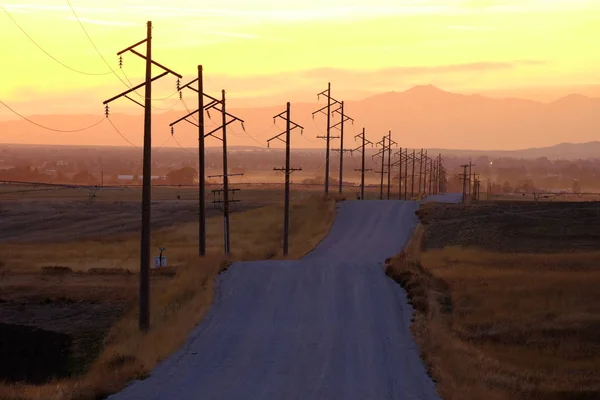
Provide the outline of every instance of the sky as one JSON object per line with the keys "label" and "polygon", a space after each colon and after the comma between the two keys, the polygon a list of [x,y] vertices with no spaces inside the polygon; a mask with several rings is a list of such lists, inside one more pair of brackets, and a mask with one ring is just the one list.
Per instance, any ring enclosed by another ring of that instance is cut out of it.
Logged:
{"label": "sky", "polygon": [[[600,34],[600,0],[285,0],[170,0],[102,0],[0,0],[0,42],[2,79],[0,85],[0,99],[24,115],[89,113],[103,115],[102,101],[142,81],[144,74],[144,61],[132,53],[124,54],[121,69],[117,52],[145,38],[147,20],[153,23],[153,59],[182,74],[184,83],[194,78],[198,64],[204,65],[206,90],[217,94],[225,88],[232,103],[256,105],[311,100],[331,82],[338,95],[348,99],[359,99],[371,94],[405,89],[418,84],[432,84],[447,90],[469,92],[518,90],[525,98],[541,88],[600,84],[600,49],[596,42]],[[180,108],[181,104],[175,90],[176,78],[168,75],[154,86],[155,109]],[[120,100],[111,106],[122,111],[141,112],[141,108],[126,100]],[[0,104],[0,120],[15,117]]]}

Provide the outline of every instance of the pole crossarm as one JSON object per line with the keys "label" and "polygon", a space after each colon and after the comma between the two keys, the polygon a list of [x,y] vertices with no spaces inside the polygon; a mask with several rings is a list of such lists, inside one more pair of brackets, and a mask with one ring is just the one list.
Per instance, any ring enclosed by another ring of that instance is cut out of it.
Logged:
{"label": "pole crossarm", "polygon": [[[166,72],[172,74],[180,79],[184,78],[183,77],[183,76],[172,70],[153,60],[150,60],[151,63],[156,66],[162,69]],[[128,49],[134,54],[146,60],[146,56],[138,52],[132,48]]]}
{"label": "pole crossarm", "polygon": [[[345,115],[344,114],[344,119],[341,121],[331,126],[331,128],[336,128],[344,123],[348,121],[352,121],[353,125],[354,123],[354,119],[351,118]],[[337,111],[339,110],[336,110],[333,112]]]}
{"label": "pole crossarm", "polygon": [[[103,104],[106,105],[113,101],[118,99],[122,97],[126,97],[126,95],[146,85],[145,81],[144,83],[139,84],[109,99],[104,101]],[[168,72],[164,72],[149,80],[152,82],[165,76],[168,75]]]}

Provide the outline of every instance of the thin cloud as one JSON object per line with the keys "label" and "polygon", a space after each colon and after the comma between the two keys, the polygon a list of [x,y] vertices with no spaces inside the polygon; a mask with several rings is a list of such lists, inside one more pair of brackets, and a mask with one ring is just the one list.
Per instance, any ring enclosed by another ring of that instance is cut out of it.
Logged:
{"label": "thin cloud", "polygon": [[[127,21],[119,21],[103,20],[83,18],[78,18],[82,23],[99,25],[112,26],[139,26],[141,24]],[[76,17],[70,16],[66,18],[71,21],[77,21]]]}
{"label": "thin cloud", "polygon": [[484,31],[497,30],[497,28],[487,27],[478,26],[460,25],[453,25],[451,26],[447,26],[448,29],[457,30],[478,31]]}
{"label": "thin cloud", "polygon": [[251,34],[241,33],[230,32],[216,31],[205,31],[201,33],[211,35],[225,37],[243,38],[246,39],[254,39],[259,38],[259,36]]}

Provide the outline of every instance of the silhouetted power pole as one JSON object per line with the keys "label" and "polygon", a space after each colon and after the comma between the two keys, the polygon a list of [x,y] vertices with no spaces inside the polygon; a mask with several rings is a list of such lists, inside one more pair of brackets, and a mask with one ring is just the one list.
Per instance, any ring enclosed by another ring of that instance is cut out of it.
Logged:
{"label": "silhouetted power pole", "polygon": [[415,182],[415,170],[416,154],[416,150],[413,150],[412,157],[412,169],[411,176],[412,174],[411,181],[411,198],[414,198]]}
{"label": "silhouetted power pole", "polygon": [[[117,99],[124,97],[134,102],[144,108],[144,134],[143,157],[142,204],[142,213],[140,247],[140,276],[139,299],[139,329],[144,332],[148,331],[150,320],[149,296],[150,288],[149,281],[150,269],[151,197],[151,149],[152,145],[151,134],[152,82],[165,76],[171,74],[181,79],[181,75],[152,60],[152,21],[147,21],[147,38],[140,41],[116,54],[121,57],[126,52],[130,52],[145,60],[145,82],[135,86],[126,91],[103,102],[107,118],[109,113],[108,104]],[[145,87],[144,104],[132,99],[128,95],[141,87]],[[152,65],[162,68],[163,72],[152,78]],[[134,48],[146,43],[146,56],[139,52]]]}
{"label": "silhouetted power pole", "polygon": [[472,173],[472,167],[475,166],[471,163],[473,162],[469,162],[468,168],[469,166],[468,175],[468,186],[467,184],[468,190],[468,194],[469,196],[471,195]]}
{"label": "silhouetted power pole", "polygon": [[404,151],[404,200],[407,200],[408,182],[408,162],[409,158],[408,149],[405,148]]}
{"label": "silhouetted power pole", "polygon": [[344,123],[351,120],[354,124],[354,119],[348,116],[344,112],[344,101],[341,101],[340,107],[332,112],[335,113],[339,113],[341,117],[341,121],[331,127],[335,128],[339,126],[340,132],[340,149],[333,149],[333,151],[340,151],[339,176],[339,193],[342,193],[343,189],[343,156],[345,152],[352,152],[352,149],[344,149]]}
{"label": "silhouetted power pole", "polygon": [[398,165],[399,167],[399,178],[398,176],[399,191],[398,200],[402,200],[403,175],[403,155],[404,157],[403,149],[401,146],[399,150],[395,155],[399,156],[399,160],[394,163],[394,166]]}
{"label": "silhouetted power pole", "polygon": [[[290,176],[293,171],[302,171],[302,168],[290,168],[290,133],[292,129],[300,128],[302,133],[304,128],[291,120],[290,102],[287,102],[286,111],[283,112],[273,117],[274,121],[278,118],[283,118],[286,122],[286,131],[283,132],[267,140],[268,147],[271,141],[276,139],[285,143],[286,149],[286,159],[284,168],[274,168],[275,171],[284,171],[285,175],[284,214],[283,252],[283,255],[288,255],[289,239],[289,221],[290,185]],[[285,140],[280,138],[285,134]]]}
{"label": "silhouetted power pole", "polygon": [[423,164],[423,160],[424,154],[423,149],[421,149],[419,159],[419,178],[418,193],[419,197],[421,196],[422,192]]}
{"label": "silhouetted power pole", "polygon": [[433,194],[432,191],[433,185],[432,185],[434,177],[435,165],[435,160],[434,160],[430,158],[429,160],[430,162],[429,176],[428,187],[428,193],[429,195]]}
{"label": "silhouetted power pole", "polygon": [[317,138],[326,139],[326,151],[325,174],[325,178],[324,185],[325,195],[327,195],[329,190],[329,171],[330,161],[329,157],[330,153],[330,140],[334,138],[340,138],[338,137],[332,137],[330,133],[331,127],[331,106],[334,104],[340,104],[340,102],[331,97],[331,83],[328,83],[328,89],[322,92],[317,95],[318,98],[323,95],[327,98],[327,105],[316,111],[312,113],[313,119],[315,114],[320,113],[326,113],[327,119],[326,136],[317,136]]}
{"label": "silhouetted power pole", "polygon": [[[209,178],[221,177],[223,181],[222,189],[216,189],[212,190],[214,198],[213,203],[218,209],[222,204],[222,210],[224,217],[224,251],[226,255],[230,255],[230,219],[231,205],[239,202],[240,200],[233,199],[233,194],[241,189],[229,189],[229,178],[233,176],[240,176],[244,174],[229,174],[228,169],[227,132],[227,126],[234,122],[240,122],[243,129],[245,132],[244,121],[226,111],[226,97],[225,90],[221,90],[221,99],[214,99],[210,108],[214,108],[221,113],[221,126],[218,127],[205,134],[205,137],[212,136],[222,142],[222,155],[223,171],[222,175],[217,175],[209,176]],[[219,131],[223,132],[221,137],[213,135]],[[223,200],[220,199],[221,192],[223,195]],[[219,110],[218,106],[222,107]]]}
{"label": "silhouetted power pole", "polygon": [[[214,197],[218,194],[219,198],[214,200],[213,204],[219,208],[223,204],[224,224],[224,249],[226,255],[230,253],[229,217],[230,211],[230,204],[239,202],[239,200],[229,199],[229,195],[240,189],[229,189],[228,176],[239,176],[244,174],[227,174],[227,133],[226,126],[234,122],[239,122],[245,132],[244,121],[226,111],[225,100],[225,93],[223,89],[221,100],[203,92],[203,67],[198,65],[198,77],[181,87],[180,91],[187,88],[197,93],[198,97],[198,109],[192,111],[170,124],[172,134],[174,134],[174,126],[180,122],[184,121],[196,126],[199,130],[199,254],[203,257],[206,253],[205,190],[206,184],[205,177],[205,138],[211,136],[221,141],[223,145],[223,175],[214,175],[209,177],[223,177],[223,189],[212,190]],[[208,112],[213,109],[222,114],[222,125],[205,134],[205,124],[204,111]],[[198,118],[197,122],[188,119],[198,112]],[[223,137],[214,136],[220,129]],[[195,82],[199,83],[197,89],[192,86]],[[220,200],[220,193],[224,194],[224,200]],[[208,99],[208,103],[204,104],[204,96]]]}
{"label": "silhouetted power pole", "polygon": [[392,154],[391,149],[392,145],[397,145],[397,142],[393,141],[391,137],[391,129],[388,134],[388,148],[387,146],[388,152],[388,177],[387,196],[387,200],[390,200],[391,178],[391,164]]}
{"label": "silhouetted power pole", "polygon": [[470,166],[470,164],[465,164],[460,166],[463,168],[463,174],[461,175],[461,179],[463,183],[462,194],[462,203],[466,202],[467,193],[468,179],[468,174],[467,170]]}
{"label": "silhouetted power pole", "polygon": [[[198,108],[168,125],[171,127],[171,134],[174,135],[174,126],[179,122],[184,121],[197,127],[198,131],[199,168],[198,172],[199,184],[199,214],[198,218],[199,224],[199,234],[198,243],[200,256],[206,255],[206,234],[205,179],[205,134],[204,111],[212,108],[220,102],[213,97],[208,95],[203,92],[203,69],[202,65],[198,65],[198,74],[197,78],[179,88],[180,98],[182,98],[182,89],[187,88],[197,93],[198,99]],[[198,117],[197,122],[187,119],[198,112]],[[208,104],[204,105],[204,97],[206,96],[211,100]],[[197,82],[197,88],[191,86]]]}
{"label": "silhouetted power pole", "polygon": [[[353,151],[361,150],[361,170],[360,168],[361,176],[361,200],[364,200],[365,177],[364,174],[367,171],[371,171],[371,169],[365,169],[365,152],[366,154],[365,147],[367,143],[373,146],[373,143],[367,139],[365,135],[365,128],[363,128],[362,133],[356,135],[354,139],[359,138],[362,140],[362,144]],[[359,170],[354,170],[357,171]]]}
{"label": "silhouetted power pole", "polygon": [[375,172],[381,174],[380,187],[380,200],[384,200],[383,199],[384,174],[386,173],[385,168],[385,155],[387,151],[386,146],[386,136],[383,136],[382,140],[376,143],[376,146],[381,145],[382,149],[372,157],[374,158],[380,155],[382,159],[381,164],[381,170]]}

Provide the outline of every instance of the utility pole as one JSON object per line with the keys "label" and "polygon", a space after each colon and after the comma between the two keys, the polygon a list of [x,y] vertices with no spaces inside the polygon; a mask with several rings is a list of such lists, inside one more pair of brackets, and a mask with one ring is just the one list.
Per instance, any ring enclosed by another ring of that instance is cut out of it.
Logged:
{"label": "utility pole", "polygon": [[468,179],[468,193],[469,197],[471,195],[471,191],[472,175],[472,162],[469,162]]}
{"label": "utility pole", "polygon": [[[273,117],[274,121],[278,118],[286,119],[286,131],[283,132],[267,140],[268,147],[271,141],[277,139],[285,143],[286,149],[286,159],[284,168],[274,168],[275,171],[285,171],[284,217],[283,251],[284,256],[288,256],[289,238],[289,214],[290,192],[290,176],[292,172],[302,170],[302,168],[290,168],[290,133],[292,129],[300,128],[302,133],[304,128],[301,126],[291,121],[290,102],[287,102],[286,111],[283,112]],[[285,140],[280,138],[285,134]]]}
{"label": "utility pole", "polygon": [[[179,88],[180,98],[182,98],[182,89],[187,88],[197,93],[198,99],[198,109],[195,110],[170,124],[171,130],[171,134],[174,134],[174,125],[182,121],[188,122],[198,128],[199,172],[198,170],[199,184],[199,235],[198,240],[199,256],[205,256],[206,252],[206,234],[205,177],[205,133],[204,112],[209,110],[219,103],[217,99],[204,93],[203,90],[203,66],[198,64],[198,74],[197,78]],[[187,118],[198,113],[197,123]],[[204,102],[204,97],[208,97],[211,100],[205,107]],[[197,81],[197,89],[192,86]]]}
{"label": "utility pole", "polygon": [[[366,138],[365,132],[365,128],[363,128],[362,133],[356,135],[354,139],[358,138],[362,139],[362,144],[352,151],[356,151],[360,149],[361,153],[361,170],[360,168],[361,176],[361,200],[364,200],[364,195],[365,179],[364,173],[367,171],[371,171],[371,169],[365,169],[365,147],[367,143],[373,146],[373,143]],[[357,171],[359,170],[354,170]]]}
{"label": "utility pole", "polygon": [[415,168],[416,154],[416,150],[413,150],[412,157],[412,167],[411,190],[411,198],[415,197],[414,196],[415,182]]}
{"label": "utility pole", "polygon": [[399,188],[399,192],[398,199],[402,201],[402,192],[403,174],[402,176],[403,168],[403,149],[404,148],[400,147],[399,151],[394,154],[399,156],[399,160],[394,163],[394,166],[397,165],[399,166],[399,182],[398,180]]}
{"label": "utility pole", "polygon": [[423,163],[423,158],[424,152],[423,154],[423,149],[421,149],[419,159],[419,180],[418,193],[420,198],[422,191],[422,183]]}
{"label": "utility pole", "polygon": [[461,179],[463,183],[462,194],[462,201],[463,205],[466,201],[468,180],[467,175],[467,170],[470,166],[470,164],[465,164],[460,166],[463,168],[463,174],[461,175]]}
{"label": "utility pole", "polygon": [[[150,267],[151,199],[151,130],[152,82],[165,76],[171,74],[181,79],[181,75],[165,67],[152,59],[152,21],[147,21],[147,38],[117,53],[120,58],[120,65],[122,65],[122,54],[129,51],[145,60],[145,82],[135,86],[120,94],[104,101],[106,117],[108,118],[109,110],[108,104],[116,99],[124,97],[134,102],[144,108],[144,129],[143,162],[142,200],[141,215],[142,213],[140,246],[140,276],[139,299],[139,330],[147,333],[150,323],[150,308],[149,303],[150,287],[149,283]],[[128,95],[141,87],[145,88],[144,104],[132,99]],[[164,71],[156,77],[152,77],[152,65],[158,66]],[[135,48],[146,43],[146,56],[138,52]]]}
{"label": "utility pole", "polygon": [[330,146],[330,140],[334,138],[340,138],[338,137],[332,137],[330,133],[331,127],[331,106],[334,104],[340,104],[340,102],[331,97],[331,83],[328,83],[328,87],[326,91],[320,92],[317,96],[319,99],[322,94],[327,98],[327,105],[316,111],[312,113],[313,119],[315,114],[320,112],[325,113],[327,117],[327,121],[326,136],[317,136],[317,138],[326,139],[326,151],[325,174],[325,178],[324,185],[325,195],[327,195],[329,190],[329,170],[330,162],[329,164]]}
{"label": "utility pole", "polygon": [[432,184],[434,175],[435,167],[435,162],[433,159],[429,159],[430,161],[429,179],[428,186],[428,191],[429,195],[433,194],[432,191]]}
{"label": "utility pole", "polygon": [[438,164],[439,168],[438,179],[438,192],[443,193],[444,193],[446,189],[445,186],[446,175],[445,174],[445,169],[443,165],[443,161],[441,153],[439,153],[438,156]]}
{"label": "utility pole", "polygon": [[334,128],[340,126],[340,149],[331,149],[334,151],[340,151],[339,177],[339,193],[341,194],[343,190],[343,158],[344,152],[352,152],[352,149],[344,149],[344,123],[351,120],[354,124],[354,119],[347,116],[344,112],[344,101],[341,101],[340,107],[332,112],[339,113],[341,117],[341,121],[331,127]]}
{"label": "utility pole", "polygon": [[387,196],[387,200],[390,200],[391,177],[391,162],[392,154],[391,149],[392,145],[397,145],[397,142],[393,141],[391,138],[391,129],[388,134],[388,177]]}
{"label": "utility pole", "polygon": [[[244,174],[229,174],[227,162],[227,126],[234,122],[240,122],[243,130],[245,131],[244,121],[226,111],[226,103],[225,90],[221,90],[221,99],[213,97],[196,89],[191,86],[196,80],[194,80],[181,88],[189,87],[191,90],[196,91],[203,96],[207,97],[211,100],[207,105],[201,104],[202,108],[190,113],[171,124],[171,127],[177,123],[184,120],[198,127],[203,134],[200,146],[204,147],[204,139],[210,136],[219,140],[222,142],[223,160],[223,174],[208,176],[208,178],[223,177],[223,188],[212,190],[214,198],[213,204],[223,212],[224,218],[224,251],[226,255],[230,255],[230,205],[241,201],[233,199],[233,194],[241,189],[229,189],[229,177],[234,176],[240,176]],[[203,127],[204,123],[203,110],[209,111],[210,109],[214,109],[222,114],[222,124],[205,134]],[[200,112],[201,118],[199,123],[195,123],[186,119],[197,112]],[[202,167],[203,170],[204,154],[203,150],[200,156]],[[200,191],[204,193],[205,182],[203,178]],[[222,137],[215,136],[217,131],[222,131]],[[220,199],[220,193],[223,193],[223,200]],[[229,197],[230,193],[232,196],[231,200]],[[222,203],[222,210],[219,208]],[[219,110],[218,106],[222,107]],[[198,175],[203,176],[203,174]]]}
{"label": "utility pole", "polygon": [[405,148],[404,153],[404,200],[407,200],[408,180],[408,160],[409,158],[408,149]]}
{"label": "utility pole", "polygon": [[[223,90],[221,100],[208,94],[203,92],[203,69],[202,65],[198,65],[198,77],[179,88],[181,99],[181,91],[186,88],[196,92],[198,99],[198,108],[192,111],[170,124],[172,134],[174,134],[174,126],[180,122],[184,121],[197,127],[199,131],[198,135],[199,139],[199,237],[199,255],[203,257],[206,253],[206,209],[205,202],[206,197],[205,190],[206,186],[205,163],[205,138],[211,136],[223,142],[224,153],[223,157],[224,161],[224,178],[227,174],[226,134],[226,125],[236,121],[240,122],[243,130],[245,131],[244,121],[225,111],[224,94]],[[204,111],[209,113],[212,108],[223,115],[223,125],[214,129],[210,133],[205,133],[205,120]],[[227,255],[229,250],[228,214],[225,234],[225,251]],[[198,117],[197,122],[187,119],[198,112]],[[221,139],[213,134],[220,130],[224,131]],[[214,205],[224,203],[220,201],[213,201]],[[222,211],[229,213],[229,206]],[[209,101],[206,105],[204,102],[205,96]],[[233,118],[229,121],[226,121],[226,117]],[[197,89],[192,85],[197,82]],[[221,175],[210,176],[213,177],[221,177]],[[221,105],[221,110],[217,107]],[[222,191],[218,189],[218,194]]]}
{"label": "utility pole", "polygon": [[377,154],[373,155],[373,158],[379,156],[380,154],[382,159],[381,164],[381,170],[375,172],[381,174],[380,187],[380,200],[383,200],[383,189],[384,183],[385,165],[386,143],[386,136],[383,136],[382,140],[376,143],[376,145],[380,145],[383,147],[382,148]]}
{"label": "utility pole", "polygon": [[423,197],[426,193],[427,189],[427,168],[428,160],[427,151],[425,151],[424,156],[424,164],[423,183],[423,188],[421,193],[419,194]]}

